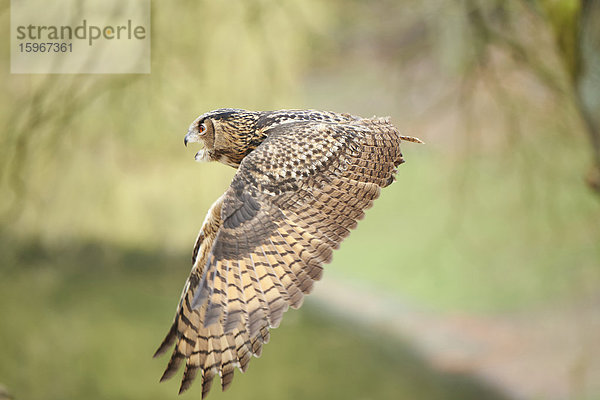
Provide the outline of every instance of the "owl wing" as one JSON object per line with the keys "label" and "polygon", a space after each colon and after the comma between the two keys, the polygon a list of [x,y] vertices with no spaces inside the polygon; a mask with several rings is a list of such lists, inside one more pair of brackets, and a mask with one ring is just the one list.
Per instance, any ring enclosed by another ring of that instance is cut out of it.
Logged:
{"label": "owl wing", "polygon": [[298,308],[322,273],[322,264],[330,261],[334,250],[356,225],[383,188],[393,181],[397,166],[403,162],[399,143],[403,138],[387,119],[361,119],[345,124],[333,124],[308,121],[285,123],[271,129],[262,144],[244,158],[227,191],[211,208],[194,247],[194,266],[186,284],[171,329],[155,355],[162,353],[176,342],[172,356],[161,380],[171,377],[186,359],[186,364],[180,393],[188,388],[200,370],[202,378],[202,394],[206,395],[216,374],[220,374],[223,390],[231,383],[235,365],[244,372],[252,355],[258,356],[269,337],[269,328],[277,327],[287,307]]}

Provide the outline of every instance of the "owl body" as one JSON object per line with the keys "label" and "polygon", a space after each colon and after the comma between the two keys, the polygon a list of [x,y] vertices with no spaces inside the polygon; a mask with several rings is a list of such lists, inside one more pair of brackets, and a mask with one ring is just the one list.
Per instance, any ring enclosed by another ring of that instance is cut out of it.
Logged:
{"label": "owl body", "polygon": [[161,354],[175,343],[171,358],[161,380],[169,378],[186,362],[180,393],[187,389],[200,373],[203,397],[208,393],[215,375],[220,375],[223,390],[230,385],[236,366],[244,372],[252,355],[259,356],[270,335],[269,329],[278,326],[284,313],[289,307],[298,308],[317,280],[321,278],[323,264],[330,262],[333,251],[350,232],[379,195],[380,189],[392,183],[398,166],[404,162],[400,148],[401,140],[421,142],[414,138],[402,136],[386,117],[366,119],[350,115],[313,110],[287,110],[256,112],[237,109],[219,109],[199,116],[189,127],[183,143],[199,142],[205,146],[195,156],[196,161],[218,161],[238,169],[228,189],[210,209],[196,241],[192,257],[192,270],[184,288],[171,329],[155,355]]}
{"label": "owl body", "polygon": [[[188,141],[196,141],[199,136],[199,126],[204,123],[207,130],[203,138],[206,145],[211,150],[199,152],[196,158],[199,161],[218,161],[231,166],[237,168],[244,157],[261,144],[266,137],[276,128],[286,124],[294,123],[319,122],[332,124],[348,122],[359,119],[348,114],[340,114],[311,110],[290,110],[264,111],[260,112],[237,109],[224,108],[205,113],[196,119],[190,126],[186,137]],[[222,133],[214,137],[214,131]]]}

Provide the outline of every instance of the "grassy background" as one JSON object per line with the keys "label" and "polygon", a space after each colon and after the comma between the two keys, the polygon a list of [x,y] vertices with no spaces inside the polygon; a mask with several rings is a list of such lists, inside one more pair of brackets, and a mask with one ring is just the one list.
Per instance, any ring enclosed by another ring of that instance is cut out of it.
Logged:
{"label": "grassy background", "polygon": [[[20,249],[12,263],[20,268],[2,272],[0,288],[3,298],[12,300],[11,306],[0,308],[0,320],[11,322],[0,330],[0,342],[11,346],[3,346],[0,374],[16,398],[64,399],[69,398],[175,398],[179,383],[175,380],[158,385],[166,359],[152,360],[151,356],[164,334],[172,313],[175,298],[187,273],[181,268],[176,271],[166,269],[165,265],[183,265],[186,260],[182,257],[94,244],[79,244],[60,250],[49,251],[37,246]],[[280,328],[275,331],[261,358],[252,362],[248,371],[237,376],[231,389],[221,395],[216,384],[211,398],[349,398],[400,398],[457,399],[474,398],[502,399],[502,396],[464,376],[456,375],[444,376],[430,369],[405,345],[379,332],[366,331],[358,326],[333,320],[309,302],[302,310],[289,312]],[[196,385],[181,398],[198,398],[200,388]]]}

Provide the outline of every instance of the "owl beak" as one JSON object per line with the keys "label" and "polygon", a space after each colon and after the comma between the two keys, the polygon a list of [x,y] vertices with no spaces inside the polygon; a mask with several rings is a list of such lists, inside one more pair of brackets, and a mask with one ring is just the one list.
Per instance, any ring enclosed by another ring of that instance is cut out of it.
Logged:
{"label": "owl beak", "polygon": [[188,131],[184,138],[184,144],[187,148],[187,144],[191,142],[198,142],[198,138],[196,133],[192,131]]}
{"label": "owl beak", "polygon": [[188,131],[184,138],[184,144],[187,148],[187,144],[189,143],[198,142],[200,141],[198,136],[196,132],[192,131]]}
{"label": "owl beak", "polygon": [[[187,134],[185,135],[184,140],[184,144],[187,148],[187,144],[196,142],[201,144],[201,147],[205,147],[204,141],[199,137],[198,133],[192,130],[189,130]],[[206,161],[208,156],[208,152],[204,149],[201,149],[195,156],[196,161]]]}

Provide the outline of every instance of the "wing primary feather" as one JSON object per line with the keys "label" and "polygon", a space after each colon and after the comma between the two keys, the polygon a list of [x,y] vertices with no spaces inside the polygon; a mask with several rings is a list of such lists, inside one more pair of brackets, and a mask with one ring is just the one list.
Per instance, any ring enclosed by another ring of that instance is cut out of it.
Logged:
{"label": "wing primary feather", "polygon": [[[227,271],[229,268],[229,260],[225,260],[214,268],[215,271],[213,281],[213,288],[210,297],[207,301],[207,310],[203,326],[207,327],[213,324],[219,320],[226,305],[227,299],[227,283],[226,279],[227,275]],[[225,263],[225,274],[221,273],[223,266]]]}
{"label": "wing primary feather", "polygon": [[[263,259],[265,272],[269,277],[273,285],[270,289],[267,289],[266,295],[268,296],[269,316],[270,326],[274,328],[278,327],[283,316],[283,315],[287,310],[289,306],[289,295],[274,270],[262,246],[259,247]],[[276,289],[278,293],[272,293],[273,289]]]}
{"label": "wing primary feather", "polygon": [[217,343],[214,339],[215,335],[214,334],[215,326],[213,325],[207,328],[206,327],[208,340],[207,341],[207,355],[204,360],[204,364],[202,368],[203,372],[201,386],[202,384],[202,398],[205,398],[210,389],[216,372],[216,368],[217,362],[216,355],[218,351],[215,347],[216,343]]}
{"label": "wing primary feather", "polygon": [[182,349],[179,347],[185,345],[185,342],[180,340],[173,351],[172,355],[166,368],[163,374],[160,379],[160,383],[172,377],[177,371],[181,365],[182,361],[185,359],[184,352],[180,350]]}
{"label": "wing primary feather", "polygon": [[289,229],[288,236],[294,240],[290,245],[304,264],[307,270],[308,276],[314,281],[321,279],[323,269],[321,264],[328,261],[331,257],[331,248],[321,241],[313,237],[308,237],[301,230],[297,230],[293,224],[287,222],[286,225]]}
{"label": "wing primary feather", "polygon": [[210,255],[206,265],[207,266],[206,270],[203,274],[200,283],[197,288],[192,299],[191,306],[193,310],[198,308],[207,302],[212,293],[212,287],[209,282],[214,282],[216,271],[216,266],[214,260],[214,256]]}
{"label": "wing primary feather", "polygon": [[153,356],[155,358],[165,353],[173,344],[177,338],[177,317],[176,317],[169,331],[156,351]]}
{"label": "wing primary feather", "polygon": [[224,334],[221,338],[221,347],[223,350],[223,355],[222,366],[220,371],[221,385],[223,391],[227,389],[231,383],[234,373],[235,363],[237,358],[235,354],[235,342],[231,334]]}
{"label": "wing primary feather", "polygon": [[273,266],[267,253],[262,245],[259,246],[260,252],[264,258],[265,264],[267,271],[271,277],[272,281],[279,291],[281,295],[286,302],[289,301],[290,296],[284,285],[275,271]]}
{"label": "wing primary feather", "polygon": [[259,293],[256,292],[250,271],[251,267],[248,264],[248,258],[244,258],[240,263],[240,270],[242,287],[247,307],[247,328],[251,339],[254,338],[259,331],[261,326],[261,322],[265,317],[264,312],[261,306],[259,298]]}
{"label": "wing primary feather", "polygon": [[211,326],[207,328],[209,333],[208,340],[208,353],[204,363],[203,370],[210,370],[219,371],[221,364],[221,330],[219,326],[215,325],[211,325]]}
{"label": "wing primary feather", "polygon": [[304,264],[292,247],[288,241],[290,239],[288,235],[284,236],[281,232],[281,227],[276,231],[281,239],[279,243],[281,249],[287,248],[284,255],[283,255],[289,270],[296,276],[300,284],[299,289],[305,294],[312,292],[313,281],[303,269]]}
{"label": "wing primary feather", "polygon": [[263,326],[267,326],[270,324],[269,317],[269,311],[268,304],[265,298],[265,294],[262,287],[261,283],[261,279],[267,280],[269,276],[263,275],[259,276],[257,269],[261,265],[257,266],[252,253],[250,253],[249,258],[251,267],[250,270],[250,277],[254,291],[256,294],[259,302],[260,308],[263,313]]}
{"label": "wing primary feather", "polygon": [[200,351],[200,341],[197,340],[194,349],[192,353],[188,358],[179,390],[179,394],[181,394],[187,390],[188,390],[197,375],[198,370],[201,368],[200,360],[201,358]]}
{"label": "wing primary feather", "polygon": [[234,289],[236,293],[233,297],[230,297],[229,302],[230,308],[225,319],[225,332],[232,332],[234,328],[240,324],[245,325],[247,318],[247,307],[241,282],[239,261],[231,261],[234,264],[232,269]]}
{"label": "wing primary feather", "polygon": [[291,308],[299,308],[302,304],[304,295],[300,288],[300,284],[296,276],[289,268],[279,250],[273,241],[269,239],[270,246],[272,250],[271,252],[277,263],[271,263],[277,271],[277,274],[281,282],[284,283],[286,290],[289,294],[289,300]]}
{"label": "wing primary feather", "polygon": [[241,325],[241,326],[237,333],[235,333],[234,338],[236,346],[237,357],[239,362],[239,367],[242,372],[245,372],[247,369],[248,363],[252,355],[251,349],[252,349],[250,340],[247,334],[245,326]]}

